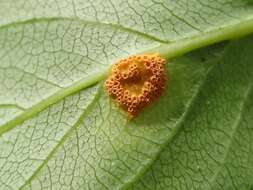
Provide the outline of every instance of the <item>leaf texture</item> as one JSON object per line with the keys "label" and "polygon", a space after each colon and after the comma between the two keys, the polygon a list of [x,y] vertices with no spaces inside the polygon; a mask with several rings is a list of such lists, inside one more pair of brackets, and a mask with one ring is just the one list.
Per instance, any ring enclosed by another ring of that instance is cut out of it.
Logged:
{"label": "leaf texture", "polygon": [[[187,43],[189,39],[194,39],[194,44],[207,45],[199,39],[203,36],[211,40],[210,32],[218,31],[220,36],[216,41],[230,39],[227,28],[232,29],[233,36],[253,32],[253,8],[251,3],[245,0],[197,1],[161,1],[155,0],[123,1],[113,0],[109,1],[89,0],[58,1],[32,0],[12,1],[0,0],[0,189],[8,190],[25,189],[37,190],[54,189],[152,189],[248,189],[252,184],[252,116],[252,81],[253,73],[251,52],[253,39],[249,37],[239,41],[212,46],[169,60],[167,65],[169,80],[167,90],[160,100],[149,107],[135,119],[129,120],[127,116],[107,94],[103,86],[104,79],[111,64],[123,57],[152,50],[160,51],[169,58],[171,49],[178,41]],[[179,47],[175,52],[186,52],[197,47],[193,44],[192,48]],[[236,31],[242,22],[243,26]]]}
{"label": "leaf texture", "polygon": [[228,46],[224,54],[218,61],[216,65],[209,73],[197,96],[197,100],[193,105],[190,112],[182,123],[182,129],[176,136],[173,141],[164,150],[157,161],[153,164],[149,171],[143,176],[139,182],[135,184],[133,189],[187,189],[191,188],[198,189],[250,189],[252,186],[253,172],[253,163],[252,124],[253,114],[252,110],[253,96],[253,70],[252,59],[253,37],[248,38],[235,42]]}

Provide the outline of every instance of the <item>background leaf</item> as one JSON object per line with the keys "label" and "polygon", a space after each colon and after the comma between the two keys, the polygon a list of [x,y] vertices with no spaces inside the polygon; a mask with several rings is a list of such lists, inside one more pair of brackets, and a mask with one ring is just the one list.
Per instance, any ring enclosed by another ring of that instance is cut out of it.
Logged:
{"label": "background leaf", "polygon": [[151,168],[132,189],[187,189],[191,188],[202,189],[250,189],[253,184],[253,147],[252,140],[253,136],[252,132],[253,120],[253,68],[252,61],[253,37],[249,37],[233,43],[227,47],[224,55],[219,58],[216,64],[209,73],[197,96],[195,103],[192,105],[191,110],[182,123],[182,128],[173,141],[164,150],[157,161],[153,164]]}
{"label": "background leaf", "polygon": [[182,0],[175,1],[173,0],[147,0],[127,0],[113,0],[109,1],[97,0],[89,1],[91,0],[62,0],[50,1],[40,0],[36,1],[34,0],[6,1],[2,0],[0,3],[0,14],[2,18],[0,23],[7,24],[33,19],[48,18],[69,18],[108,24],[133,30],[149,35],[153,36],[161,40],[168,41],[173,41],[190,36],[195,35],[218,28],[238,23],[244,20],[252,19],[252,8],[250,2],[246,0],[222,0],[218,1],[206,0],[199,1],[193,0],[188,1]]}
{"label": "background leaf", "polygon": [[[151,50],[163,51],[169,57],[171,45],[193,38],[196,45],[202,36],[212,37],[208,31],[218,31],[223,37],[217,40],[226,39],[227,28],[232,28],[235,36],[252,32],[253,8],[248,1],[187,1],[103,1],[10,1],[0,0],[0,177],[0,189],[123,189],[127,188],[146,189],[181,189],[196,188],[200,189],[225,187],[233,190],[241,185],[246,189],[252,184],[252,148],[250,142],[250,130],[252,115],[250,110],[252,91],[251,37],[228,47],[226,43],[200,50],[169,61],[167,65],[170,78],[166,92],[161,99],[133,120],[128,120],[126,115],[104,91],[103,80],[110,64],[122,57]],[[242,31],[236,31],[240,23],[245,23]],[[239,127],[248,132],[238,131]],[[176,52],[184,52],[180,48]]]}

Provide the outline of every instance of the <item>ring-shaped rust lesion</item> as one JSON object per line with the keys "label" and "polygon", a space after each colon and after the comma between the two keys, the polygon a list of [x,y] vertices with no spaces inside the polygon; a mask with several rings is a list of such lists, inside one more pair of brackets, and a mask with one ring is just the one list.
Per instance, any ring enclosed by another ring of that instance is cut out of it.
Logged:
{"label": "ring-shaped rust lesion", "polygon": [[116,99],[122,108],[128,112],[130,116],[135,116],[147,106],[156,100],[164,91],[166,85],[167,77],[165,67],[165,59],[161,58],[157,53],[152,55],[139,55],[131,56],[125,59],[120,60],[120,61],[113,65],[112,70],[108,78],[105,83],[105,86],[110,96]]}

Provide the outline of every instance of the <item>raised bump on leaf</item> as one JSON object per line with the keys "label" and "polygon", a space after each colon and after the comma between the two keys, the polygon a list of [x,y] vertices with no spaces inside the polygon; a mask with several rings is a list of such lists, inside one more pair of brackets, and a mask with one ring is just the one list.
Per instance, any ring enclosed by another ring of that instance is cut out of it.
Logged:
{"label": "raised bump on leaf", "polygon": [[122,108],[128,112],[130,116],[135,116],[147,106],[153,102],[159,97],[160,97],[164,90],[165,89],[167,77],[165,69],[165,60],[157,54],[151,55],[139,55],[131,56],[125,59],[120,60],[120,61],[113,65],[112,70],[108,78],[105,83],[105,86],[110,96],[117,100],[117,101]]}

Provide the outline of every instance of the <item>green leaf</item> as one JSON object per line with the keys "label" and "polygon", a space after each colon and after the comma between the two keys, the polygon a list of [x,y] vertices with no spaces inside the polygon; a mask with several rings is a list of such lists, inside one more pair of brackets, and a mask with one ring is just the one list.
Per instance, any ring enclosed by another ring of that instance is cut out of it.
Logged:
{"label": "green leaf", "polygon": [[132,189],[153,189],[237,189],[251,189],[253,184],[253,90],[253,57],[252,53],[253,45],[253,36],[240,41],[234,42],[226,48],[224,55],[220,57],[215,66],[210,70],[191,107],[189,112],[182,123],[182,129],[176,136],[171,143],[167,145],[159,157],[153,164],[147,173],[134,185]]}
{"label": "green leaf", "polygon": [[[169,59],[201,47],[225,40],[237,38],[253,32],[253,6],[246,0],[200,1],[176,1],[170,0],[153,1],[149,0],[137,1],[114,0],[110,1],[89,0],[57,1],[14,0],[8,1],[0,0],[0,189],[8,190],[15,189],[122,189],[128,188],[145,189],[179,189],[200,188],[200,189],[225,187],[231,189],[239,188],[242,183],[246,190],[252,183],[252,148],[251,144],[252,106],[252,57],[251,53],[253,38],[248,38],[229,46],[225,43],[199,50],[174,59]],[[109,98],[103,87],[103,82],[112,63],[121,58],[143,52],[157,52],[170,60],[167,65],[169,78],[168,87],[165,93],[156,103],[149,107],[135,119],[129,120],[126,113],[121,110],[114,101]]]}

